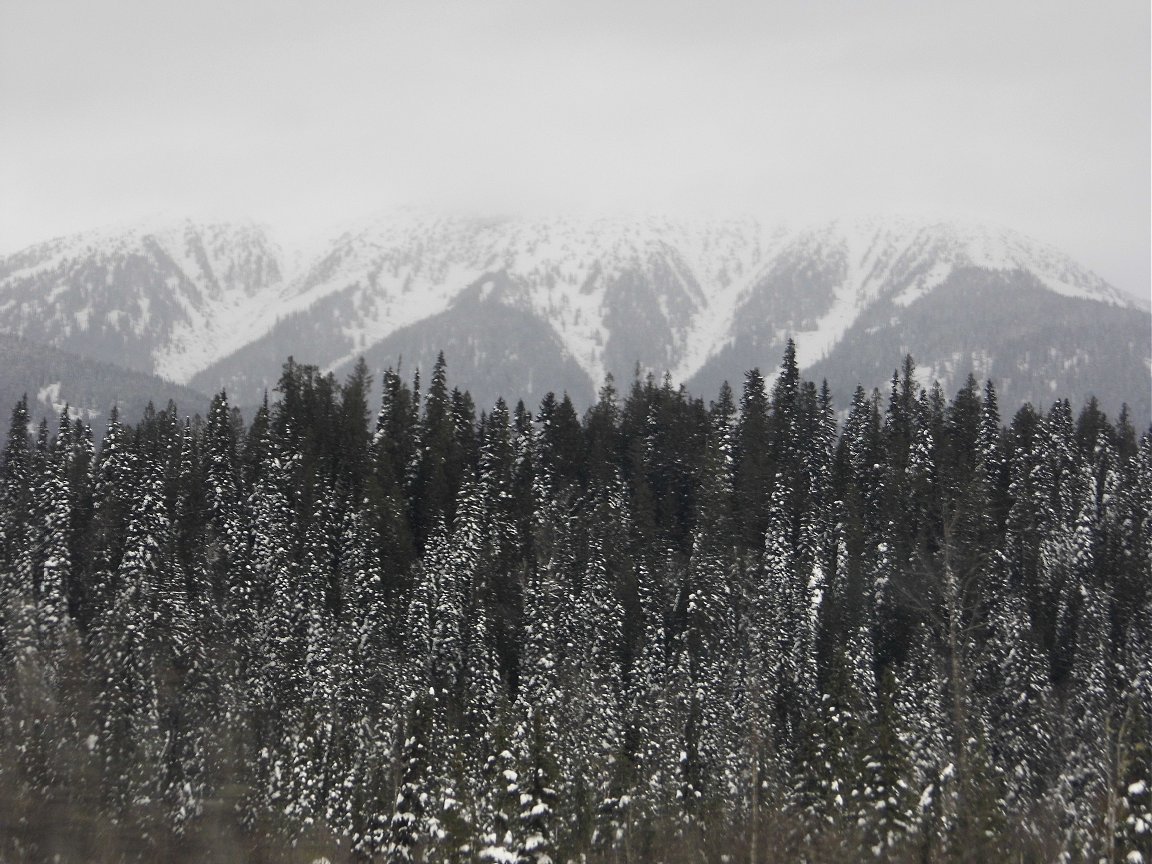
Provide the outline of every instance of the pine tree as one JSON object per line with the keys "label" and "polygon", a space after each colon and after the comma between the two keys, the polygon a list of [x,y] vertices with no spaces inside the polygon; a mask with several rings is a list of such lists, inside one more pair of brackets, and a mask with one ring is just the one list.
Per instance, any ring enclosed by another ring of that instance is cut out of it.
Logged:
{"label": "pine tree", "polygon": [[354,853],[368,858],[382,850],[392,803],[390,769],[393,742],[391,733],[396,711],[396,679],[398,672],[389,639],[390,618],[378,554],[379,541],[367,500],[346,515],[340,541],[339,571],[343,601],[333,652],[334,727],[332,745],[335,765],[326,803],[326,821],[349,836]]}
{"label": "pine tree", "polygon": [[823,799],[816,807],[849,838],[856,837],[859,845],[878,852],[882,848],[890,802],[880,759],[878,736],[879,706],[870,615],[865,612],[857,625],[842,637],[844,641],[834,651],[828,683],[821,699],[822,728],[818,733],[823,746],[822,762],[808,767],[820,780]]}
{"label": "pine tree", "polygon": [[36,570],[33,527],[30,523],[33,506],[33,452],[28,427],[27,399],[25,395],[14,407],[8,439],[0,463],[0,596],[2,620],[0,624],[0,666],[4,686],[0,691],[0,706],[6,713],[16,709],[10,703],[19,701],[18,690],[22,679],[38,677],[37,662]]}
{"label": "pine tree", "polygon": [[[64,659],[63,654],[72,649],[75,636],[68,604],[67,590],[73,581],[71,526],[73,503],[68,481],[70,450],[66,443],[40,466],[36,480],[37,521],[41,527],[38,542],[39,577],[36,584],[37,624],[41,649],[50,655],[55,655],[53,665],[59,665]],[[69,430],[65,414],[61,430]]]}
{"label": "pine tree", "polygon": [[910,642],[907,659],[896,672],[894,685],[889,688],[891,702],[887,707],[887,724],[893,737],[886,758],[891,773],[895,762],[895,776],[886,777],[886,783],[895,793],[887,845],[901,845],[902,838],[891,829],[903,831],[909,843],[925,861],[949,853],[956,808],[954,785],[956,768],[951,756],[952,744],[949,739],[944,676],[939,659],[932,650],[927,634],[921,632]]}
{"label": "pine tree", "polygon": [[27,407],[26,394],[17,403],[13,410],[8,435],[3,453],[0,457],[0,548],[6,568],[12,568],[24,546],[22,533],[24,520],[29,511],[31,488],[31,441],[28,433],[30,420]]}
{"label": "pine tree", "polygon": [[553,785],[558,776],[559,765],[556,751],[562,694],[559,673],[558,640],[564,636],[558,632],[557,615],[562,601],[561,592],[547,569],[532,579],[525,593],[523,649],[520,670],[520,687],[512,709],[514,720],[512,750],[521,769],[516,779],[519,791],[514,828],[508,830],[512,842],[518,847],[517,853],[535,864],[545,864],[551,860],[549,853],[555,838],[555,808],[559,802],[559,794]]}
{"label": "pine tree", "polygon": [[1110,740],[1110,791],[1106,816],[1106,834],[1107,852],[1113,859],[1132,860],[1139,854],[1145,861],[1152,857],[1152,790],[1149,783],[1152,771],[1152,677],[1152,621],[1146,606],[1143,616],[1128,632],[1120,666],[1120,685]]}
{"label": "pine tree", "polygon": [[435,363],[419,429],[419,443],[413,456],[414,466],[413,484],[409,499],[413,509],[412,518],[413,530],[420,541],[426,540],[440,522],[451,525],[453,504],[459,477],[455,475],[461,461],[457,449],[456,429],[453,421],[451,395],[448,391],[445,360],[442,352]]}
{"label": "pine tree", "polygon": [[427,805],[429,798],[427,780],[429,754],[428,749],[432,715],[431,696],[413,690],[406,699],[400,756],[400,784],[389,828],[389,840],[384,852],[388,862],[406,862],[416,860],[421,847],[429,841]]}
{"label": "pine tree", "polygon": [[768,446],[769,432],[768,402],[763,378],[756,368],[746,374],[740,404],[740,413],[732,443],[735,512],[742,548],[747,551],[761,549],[767,524],[768,498],[774,467],[771,463],[771,451]]}
{"label": "pine tree", "polygon": [[[119,421],[118,413],[114,407],[110,415],[107,429],[93,468],[93,502],[92,555],[90,569],[99,584],[104,584],[108,574],[115,572],[124,553],[129,518],[136,498],[135,489],[139,481],[136,455],[131,446],[129,430]],[[110,598],[97,596],[94,600],[92,614],[99,614],[103,605]]]}
{"label": "pine tree", "polygon": [[[687,656],[673,655],[673,664],[686,659],[690,678],[684,731],[681,802],[686,819],[703,825],[708,811],[725,799],[730,790],[746,785],[749,774],[740,755],[740,730],[733,700],[740,695],[738,635],[742,576],[751,566],[739,557],[739,528],[726,505],[730,499],[740,500],[739,488],[734,490],[733,475],[738,477],[729,429],[721,424],[712,429],[703,468],[703,484],[699,494],[700,516],[685,579],[684,644]],[[747,683],[746,689],[753,692],[761,681]],[[755,741],[751,759],[756,760]]]}
{"label": "pine tree", "polygon": [[989,638],[986,664],[982,679],[988,726],[993,736],[994,762],[999,768],[1004,783],[999,806],[1010,824],[1017,821],[1024,830],[1029,830],[1029,822],[1023,816],[1045,793],[1047,768],[1055,754],[1050,716],[1052,695],[1045,661],[1032,631],[1025,601],[1011,587],[1004,571],[998,567],[989,581],[990,595],[987,601]]}
{"label": "pine tree", "polygon": [[[226,393],[222,391],[212,400],[205,428],[205,503],[208,512],[204,523],[206,529],[201,554],[210,570],[217,599],[236,594],[239,588],[228,584],[230,575],[239,571],[238,562],[243,560],[244,544],[241,510],[241,500],[238,446]],[[242,606],[242,598],[236,598]]]}
{"label": "pine tree", "polygon": [[1112,707],[1116,697],[1109,672],[1108,600],[1101,590],[1087,587],[1076,630],[1071,675],[1073,685],[1063,713],[1065,720],[1063,729],[1065,760],[1060,770],[1055,789],[1064,837],[1064,855],[1100,855],[1107,841],[1101,824],[1108,793],[1110,732]]}
{"label": "pine tree", "polygon": [[1135,860],[1152,856],[1150,610],[1152,435],[1138,441],[1125,414],[1114,427],[1091,400],[1076,419],[1063,399],[1042,416],[1026,406],[1002,429],[995,386],[969,379],[949,403],[938,385],[921,390],[908,357],[886,400],[857,388],[840,438],[829,392],[801,379],[791,343],[769,394],[751,372],[739,412],[726,386],[708,409],[666,377],[638,377],[620,406],[610,379],[582,424],[569,398],[545,398],[538,427],[521,402],[511,416],[503,400],[477,422],[470,395],[449,388],[441,359],[425,402],[389,371],[375,435],[369,436],[364,363],[342,384],[315,367],[286,363],[275,404],[261,406],[247,433],[221,393],[204,420],[149,406],[135,426],[114,415],[97,457],[87,428],[62,411],[54,439],[45,421],[30,436],[26,400],[18,404],[0,464],[0,823],[0,857],[44,858],[81,848],[128,860],[198,854],[211,837],[266,857],[346,852],[359,860],[661,860],[671,855],[799,858]]}
{"label": "pine tree", "polygon": [[641,820],[669,810],[676,803],[681,727],[677,720],[673,693],[669,692],[666,625],[667,611],[662,589],[644,562],[640,562],[638,580],[642,639],[632,670],[627,698],[628,721],[625,736],[630,743],[634,777],[630,794],[632,809]]}
{"label": "pine tree", "polygon": [[93,636],[100,686],[98,699],[100,723],[95,746],[102,763],[107,802],[113,818],[125,818],[130,810],[155,804],[161,793],[160,761],[163,750],[157,668],[161,641],[171,636],[159,630],[162,605],[161,586],[169,582],[170,555],[169,534],[170,526],[163,502],[162,480],[158,466],[146,465],[141,472],[146,484],[138,493],[129,522],[123,557],[107,588],[110,595]]}
{"label": "pine tree", "polygon": [[566,670],[569,680],[567,705],[563,711],[568,720],[564,727],[565,774],[575,780],[573,792],[583,804],[582,809],[599,815],[588,828],[587,842],[614,845],[617,839],[619,802],[622,791],[621,763],[624,749],[620,702],[622,678],[619,657],[622,638],[623,611],[615,599],[601,537],[592,536],[590,556],[582,584],[573,600],[570,632],[576,651],[568,658],[570,665]]}
{"label": "pine tree", "polygon": [[537,419],[540,426],[536,463],[542,482],[552,496],[558,497],[574,487],[581,485],[584,438],[575,410],[567,393],[558,401],[553,393],[548,393],[542,401]]}
{"label": "pine tree", "polygon": [[486,423],[479,456],[478,487],[477,492],[481,506],[483,527],[488,558],[483,601],[488,608],[490,634],[500,658],[502,671],[510,671],[515,663],[517,631],[520,623],[516,611],[521,605],[521,582],[523,569],[530,560],[522,524],[524,505],[518,485],[518,455],[507,407],[502,399],[498,399]]}

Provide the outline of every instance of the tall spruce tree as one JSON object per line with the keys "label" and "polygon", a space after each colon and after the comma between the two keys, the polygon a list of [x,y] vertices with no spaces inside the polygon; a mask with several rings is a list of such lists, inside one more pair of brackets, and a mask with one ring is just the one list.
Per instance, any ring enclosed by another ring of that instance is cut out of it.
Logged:
{"label": "tall spruce tree", "polygon": [[500,401],[476,423],[471,397],[451,388],[441,360],[425,400],[388,371],[375,434],[369,436],[364,363],[342,384],[314,367],[287,363],[273,404],[261,406],[247,433],[221,393],[203,420],[149,407],[134,426],[114,413],[97,456],[86,428],[62,412],[54,440],[46,422],[31,436],[26,402],[18,403],[1,461],[0,816],[0,858],[68,858],[77,847],[120,859],[194,859],[219,842],[269,860],[295,855],[438,861],[664,860],[678,855],[794,858],[1131,860],[1152,855],[1148,774],[1152,684],[1149,675],[1152,443],[1090,401],[1076,417],[1063,399],[1042,415],[1025,406],[1003,430],[994,386],[968,379],[950,402],[938,385],[921,390],[909,357],[886,398],[857,389],[838,437],[830,392],[801,379],[791,343],[770,389],[752,372],[739,411],[727,387],[709,409],[666,378],[638,378],[620,406],[610,380],[582,423],[569,398],[545,398],[539,420]]}

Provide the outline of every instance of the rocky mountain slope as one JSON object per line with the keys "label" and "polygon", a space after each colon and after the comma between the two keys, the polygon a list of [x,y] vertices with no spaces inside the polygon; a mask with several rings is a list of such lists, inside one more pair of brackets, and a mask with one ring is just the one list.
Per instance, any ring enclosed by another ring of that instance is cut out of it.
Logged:
{"label": "rocky mountain slope", "polygon": [[1111,413],[1127,400],[1137,418],[1152,415],[1148,311],[1061,253],[1004,228],[906,219],[856,219],[794,229],[749,220],[699,221],[647,217],[530,219],[443,217],[403,211],[362,222],[296,267],[267,231],[250,223],[160,225],[53,240],[0,260],[0,331],[162,375],[209,393],[225,386],[238,402],[253,404],[275,381],[287,355],[343,374],[361,354],[374,366],[428,367],[439,349],[445,349],[453,382],[472,390],[482,408],[501,393],[535,401],[549,389],[567,389],[578,403],[588,404],[606,372],[628,381],[637,369],[670,374],[708,398],[725,378],[736,383],[751,366],[774,370],[787,337],[795,337],[807,374],[827,375],[843,403],[854,385],[882,386],[907,350],[949,391],[971,370],[999,378],[1010,402],[1095,393]]}
{"label": "rocky mountain slope", "polygon": [[97,439],[104,434],[112,406],[116,406],[126,421],[137,422],[150,402],[158,410],[167,407],[169,400],[175,401],[180,416],[206,415],[210,400],[208,396],[154,375],[132,370],[0,333],[0,407],[6,435],[9,413],[23,394],[28,396],[30,414],[34,423],[47,418],[51,430],[55,432],[59,415],[66,409],[70,417],[83,419],[91,427]]}
{"label": "rocky mountain slope", "polygon": [[200,225],[189,222],[99,230],[45,242],[0,259],[0,331],[182,382],[216,358],[241,346],[250,338],[252,317],[266,314],[269,300],[282,281],[283,253],[262,228],[251,223]]}

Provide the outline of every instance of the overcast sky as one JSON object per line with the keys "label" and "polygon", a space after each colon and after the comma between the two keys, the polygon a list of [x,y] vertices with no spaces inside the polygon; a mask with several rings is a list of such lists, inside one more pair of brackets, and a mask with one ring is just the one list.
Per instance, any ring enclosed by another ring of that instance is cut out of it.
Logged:
{"label": "overcast sky", "polygon": [[397,2],[214,2],[0,0],[0,253],[64,232],[138,218],[156,212],[253,216],[294,237],[401,203],[436,209],[549,212],[575,210],[759,215],[794,222],[838,214],[900,213],[954,216],[999,222],[1057,245],[1123,289],[1148,296],[1150,277],[1150,25],[1148,0],[1108,2],[864,2],[685,2],[681,0]]}

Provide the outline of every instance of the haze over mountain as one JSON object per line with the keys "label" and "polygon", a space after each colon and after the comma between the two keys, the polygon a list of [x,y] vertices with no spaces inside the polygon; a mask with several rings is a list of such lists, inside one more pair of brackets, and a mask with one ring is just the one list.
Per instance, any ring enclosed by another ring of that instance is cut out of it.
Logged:
{"label": "haze over mountain", "polygon": [[722,380],[738,382],[747,368],[775,369],[787,338],[794,337],[806,375],[829,378],[842,408],[856,384],[883,387],[905,352],[913,353],[925,381],[938,379],[947,392],[960,386],[968,372],[995,379],[1006,405],[1096,395],[1111,414],[1126,401],[1138,420],[1152,416],[1150,321],[1147,309],[1062,253],[1010,230],[989,225],[899,218],[846,219],[797,228],[749,219],[693,220],[653,217],[481,218],[400,211],[356,224],[312,254],[284,248],[267,229],[250,222],[202,223],[189,220],[90,232],[40,243],[0,260],[0,332],[184,383],[204,393],[227,388],[234,402],[253,405],[276,380],[287,355],[343,375],[361,355],[375,372],[388,366],[427,368],[443,348],[454,383],[471,390],[481,408],[500,395],[532,404],[549,390],[567,390],[578,405],[587,405],[608,372],[624,387],[637,369],[685,382],[693,392],[711,398]]}
{"label": "haze over mountain", "polygon": [[210,401],[206,395],[158,376],[136,371],[9,335],[0,333],[0,403],[5,411],[10,410],[22,396],[27,396],[29,414],[34,424],[44,418],[53,432],[57,430],[57,420],[65,409],[71,419],[82,419],[91,429],[95,442],[101,439],[108,424],[111,408],[115,406],[125,421],[134,422],[143,415],[150,402],[157,411],[166,407],[170,399],[175,402],[179,416],[205,415]]}

